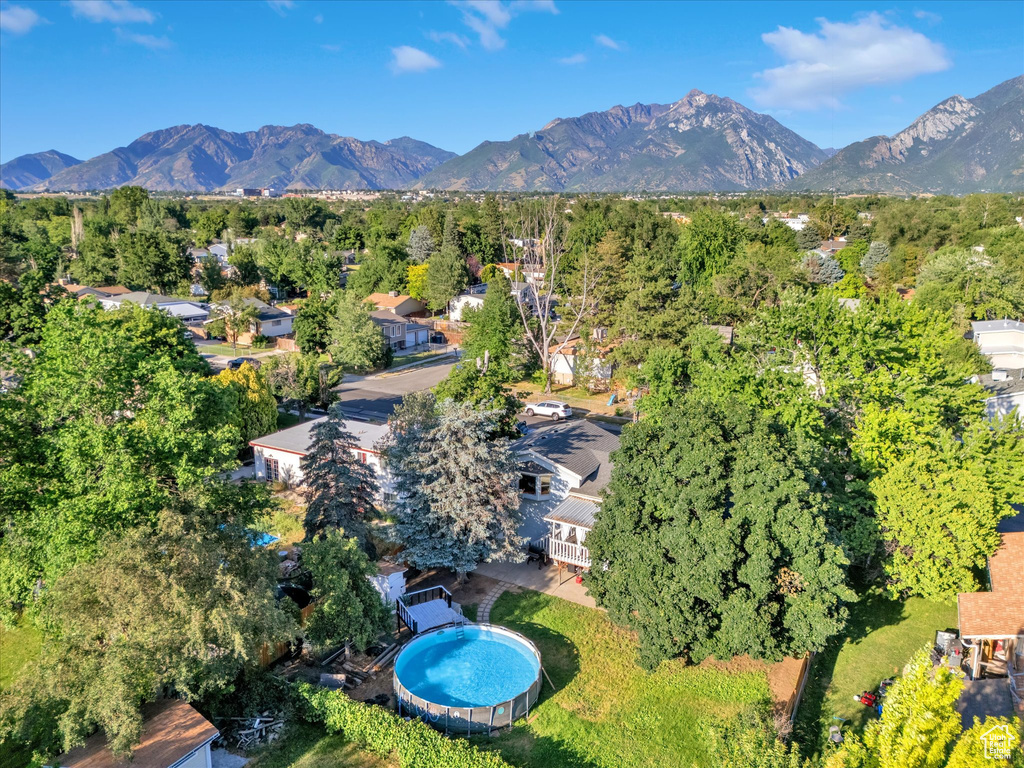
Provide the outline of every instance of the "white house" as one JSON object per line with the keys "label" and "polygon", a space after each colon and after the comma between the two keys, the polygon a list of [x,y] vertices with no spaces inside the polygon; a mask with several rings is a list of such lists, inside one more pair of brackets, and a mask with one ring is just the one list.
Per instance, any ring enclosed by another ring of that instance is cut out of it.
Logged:
{"label": "white house", "polygon": [[[485,295],[488,289],[488,284],[479,284],[471,287],[466,291],[453,298],[449,304],[449,316],[452,321],[463,321],[463,313],[466,308],[480,309],[483,305]],[[512,281],[510,288],[510,295],[519,303],[534,304],[529,283]]]}
{"label": "white house", "polygon": [[524,521],[517,533],[530,539],[532,546],[543,551],[560,565],[581,568],[590,568],[590,553],[584,545],[587,534],[592,530],[601,499],[601,493],[610,480],[612,467],[609,455],[619,446],[619,436],[592,422],[576,419],[542,427],[515,442],[513,446],[520,463],[520,491],[523,499],[520,508]]}
{"label": "white house", "polygon": [[184,325],[200,325],[209,319],[209,311],[201,303],[168,297],[148,292],[137,291],[117,295],[105,296],[98,296],[97,300],[106,310],[115,310],[125,304],[130,303],[149,308],[158,309],[180,320]]}
{"label": "white house", "polygon": [[108,747],[102,731],[93,734],[80,746],[58,757],[54,765],[63,768],[124,768],[129,765],[139,768],[212,768],[211,744],[219,735],[218,729],[189,704],[183,700],[163,699],[143,707],[143,721],[140,741],[133,751],[133,760],[129,763],[115,757]]}
{"label": "white house", "polygon": [[[559,343],[552,346],[549,350],[552,354],[551,363],[552,381],[557,384],[566,384],[571,385],[576,382],[577,372],[583,355],[582,342],[578,337],[571,340],[563,346]],[[614,371],[614,365],[606,359],[611,347],[605,343],[606,329],[595,329],[595,339],[594,354],[590,362],[590,376],[592,389],[605,390],[609,387]]]}
{"label": "white house", "polygon": [[[252,338],[257,335],[272,337],[284,336],[293,333],[294,315],[283,309],[268,304],[259,299],[252,297],[243,298],[243,303],[257,307],[258,315],[255,321],[251,324],[248,333],[240,334],[239,339],[242,343],[250,343]],[[216,315],[206,322],[213,323],[218,319]],[[214,308],[226,308],[227,305],[214,305]]]}
{"label": "white house", "polygon": [[1024,421],[1024,369],[994,369],[991,374],[975,377],[974,381],[986,389],[989,394],[984,401],[988,417],[993,420],[1001,419],[1007,416],[1016,408],[1018,418]]}
{"label": "white house", "polygon": [[1017,369],[1024,368],[1024,322],[1016,320],[1004,319],[993,321],[980,321],[972,322],[972,335],[982,354],[988,357],[995,369]]}
{"label": "white house", "polygon": [[540,266],[526,263],[522,264],[511,262],[503,262],[493,265],[501,270],[511,280],[515,280],[518,275],[527,283],[543,283],[545,276],[545,270]]}
{"label": "white house", "polygon": [[[290,486],[302,486],[303,477],[300,462],[308,452],[312,439],[312,429],[323,417],[250,441],[254,451],[255,477],[272,482],[282,482]],[[343,422],[345,430],[351,434],[356,441],[351,451],[361,462],[370,466],[374,472],[383,495],[391,492],[391,480],[383,466],[376,445],[388,432],[388,426],[348,420]]]}

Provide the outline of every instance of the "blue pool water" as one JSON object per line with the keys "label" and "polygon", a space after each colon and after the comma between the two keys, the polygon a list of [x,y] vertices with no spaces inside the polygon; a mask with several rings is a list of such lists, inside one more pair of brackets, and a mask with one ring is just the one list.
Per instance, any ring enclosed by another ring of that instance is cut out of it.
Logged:
{"label": "blue pool water", "polygon": [[458,638],[455,629],[447,629],[421,636],[413,640],[397,657],[395,669],[396,678],[413,694],[442,707],[482,707],[505,703],[527,691],[539,675],[540,663],[531,646],[511,635],[485,627],[466,626],[463,639]]}

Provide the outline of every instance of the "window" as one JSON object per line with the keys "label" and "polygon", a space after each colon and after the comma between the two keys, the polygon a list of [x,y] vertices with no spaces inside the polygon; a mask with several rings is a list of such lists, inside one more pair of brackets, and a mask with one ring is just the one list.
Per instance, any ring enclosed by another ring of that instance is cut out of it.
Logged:
{"label": "window", "polygon": [[279,463],[278,459],[266,457],[264,460],[266,476],[268,481],[276,482],[280,480],[280,476]]}
{"label": "window", "polygon": [[271,323],[272,326],[280,326],[281,324],[281,320],[273,320]]}
{"label": "window", "polygon": [[360,462],[361,463],[366,464],[368,459],[366,452],[357,452],[357,456]]}
{"label": "window", "polygon": [[522,495],[529,496],[539,499],[545,498],[550,495],[551,487],[551,475],[547,474],[542,475],[526,474],[521,475],[519,486]]}

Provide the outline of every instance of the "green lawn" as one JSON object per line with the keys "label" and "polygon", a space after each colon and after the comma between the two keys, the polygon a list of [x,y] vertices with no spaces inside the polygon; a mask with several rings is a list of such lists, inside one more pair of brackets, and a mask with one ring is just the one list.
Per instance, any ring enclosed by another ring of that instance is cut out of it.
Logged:
{"label": "green lawn", "polygon": [[412,364],[426,361],[439,356],[445,353],[427,350],[420,352],[407,355],[394,357],[389,368],[395,368]]}
{"label": "green lawn", "polygon": [[197,345],[197,349],[200,354],[208,354],[229,356],[233,357],[244,356],[250,356],[254,352],[261,352],[267,350],[254,350],[250,347],[239,344],[235,350],[230,344],[219,344],[201,345]]}
{"label": "green lawn", "polygon": [[42,634],[34,627],[23,621],[15,630],[6,630],[0,626],[0,689],[5,688],[13,682],[21,668],[40,654]]}
{"label": "green lawn", "polygon": [[322,726],[297,722],[289,726],[282,740],[261,750],[248,764],[249,768],[397,768],[397,763],[393,759],[383,760],[357,749],[338,736],[325,735]]}
{"label": "green lawn", "polygon": [[277,427],[278,430],[282,430],[294,426],[305,421],[296,414],[283,412],[283,411],[278,410]]}
{"label": "green lawn", "polygon": [[705,667],[686,667],[680,662],[664,663],[654,674],[643,671],[635,662],[635,641],[630,634],[612,624],[604,613],[536,592],[502,594],[491,613],[491,621],[520,631],[538,644],[545,668],[557,691],[545,681],[539,703],[531,712],[529,723],[521,720],[510,731],[491,739],[483,737],[473,739],[480,747],[498,750],[507,761],[522,768],[632,768],[641,766],[687,768],[707,763],[707,730],[749,707],[770,701],[766,677],[760,672],[731,673]]}
{"label": "green lawn", "polygon": [[920,598],[912,598],[904,602],[892,601],[877,589],[871,589],[850,607],[851,617],[843,636],[834,640],[815,658],[796,722],[795,737],[806,755],[819,749],[830,725],[843,725],[835,717],[847,719],[844,727],[860,729],[873,715],[872,711],[853,700],[853,696],[865,690],[875,690],[881,680],[898,675],[914,653],[933,641],[937,630],[957,627],[957,610],[955,604],[933,603]]}

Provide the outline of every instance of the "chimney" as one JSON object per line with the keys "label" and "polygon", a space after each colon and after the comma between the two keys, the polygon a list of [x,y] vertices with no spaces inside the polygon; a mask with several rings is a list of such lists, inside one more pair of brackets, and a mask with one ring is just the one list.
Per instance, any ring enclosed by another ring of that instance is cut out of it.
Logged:
{"label": "chimney", "polygon": [[399,295],[398,291],[390,291],[389,294],[390,297],[397,298]]}

